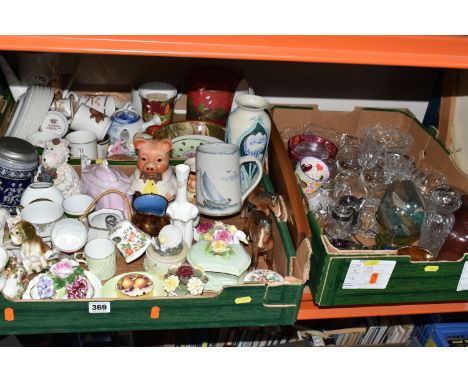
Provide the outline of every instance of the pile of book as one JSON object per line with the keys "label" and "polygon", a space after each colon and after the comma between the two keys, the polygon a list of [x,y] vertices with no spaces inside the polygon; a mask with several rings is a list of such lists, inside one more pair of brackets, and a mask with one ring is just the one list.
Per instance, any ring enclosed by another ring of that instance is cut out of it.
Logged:
{"label": "pile of book", "polygon": [[355,326],[336,329],[325,330],[299,330],[297,333],[298,341],[309,340],[313,346],[365,346],[390,345],[407,346],[410,342],[414,331],[415,325],[410,317],[382,317],[381,318],[373,317],[365,318],[363,322]]}

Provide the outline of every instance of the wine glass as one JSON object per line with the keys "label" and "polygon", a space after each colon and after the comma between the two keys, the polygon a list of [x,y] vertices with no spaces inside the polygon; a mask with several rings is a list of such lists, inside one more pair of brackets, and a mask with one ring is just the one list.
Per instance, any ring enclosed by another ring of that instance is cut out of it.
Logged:
{"label": "wine glass", "polygon": [[340,147],[337,154],[336,159],[336,163],[339,171],[346,173],[357,173],[360,167],[358,159],[358,145],[345,145]]}
{"label": "wine glass", "polygon": [[375,237],[379,232],[379,226],[375,216],[379,203],[378,199],[372,198],[374,199],[367,199],[361,209],[359,219],[360,217],[360,221],[358,234],[363,237],[371,239]]}
{"label": "wine glass", "polygon": [[383,167],[376,165],[372,167],[364,167],[361,171],[361,179],[366,189],[366,199],[376,199],[376,193],[384,188],[385,184],[385,173]]}

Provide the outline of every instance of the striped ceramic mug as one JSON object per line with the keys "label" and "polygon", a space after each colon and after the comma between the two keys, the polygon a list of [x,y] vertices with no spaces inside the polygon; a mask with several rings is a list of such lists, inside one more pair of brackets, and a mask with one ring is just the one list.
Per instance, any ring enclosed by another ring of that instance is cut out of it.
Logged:
{"label": "striped ceramic mug", "polygon": [[90,272],[94,273],[100,280],[107,280],[116,274],[116,248],[113,241],[109,239],[94,239],[87,243],[84,249],[84,259]]}

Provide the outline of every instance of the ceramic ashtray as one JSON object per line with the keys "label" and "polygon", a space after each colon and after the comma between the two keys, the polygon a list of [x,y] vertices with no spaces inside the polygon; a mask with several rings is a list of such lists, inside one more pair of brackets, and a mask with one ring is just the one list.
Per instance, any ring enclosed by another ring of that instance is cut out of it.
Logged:
{"label": "ceramic ashtray", "polygon": [[275,283],[279,283],[284,282],[284,278],[279,274],[273,271],[266,269],[257,269],[246,274],[243,281],[245,283],[268,283],[266,284]]}

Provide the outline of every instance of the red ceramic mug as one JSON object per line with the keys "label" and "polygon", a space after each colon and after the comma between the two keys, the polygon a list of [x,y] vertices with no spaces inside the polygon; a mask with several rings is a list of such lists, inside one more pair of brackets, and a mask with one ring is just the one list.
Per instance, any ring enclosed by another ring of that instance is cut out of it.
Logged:
{"label": "red ceramic mug", "polygon": [[145,122],[154,121],[155,124],[147,128],[146,132],[150,134],[172,123],[174,111],[174,105],[177,98],[177,89],[171,84],[160,82],[153,82],[144,84],[140,87],[138,92],[142,103],[142,117]]}

